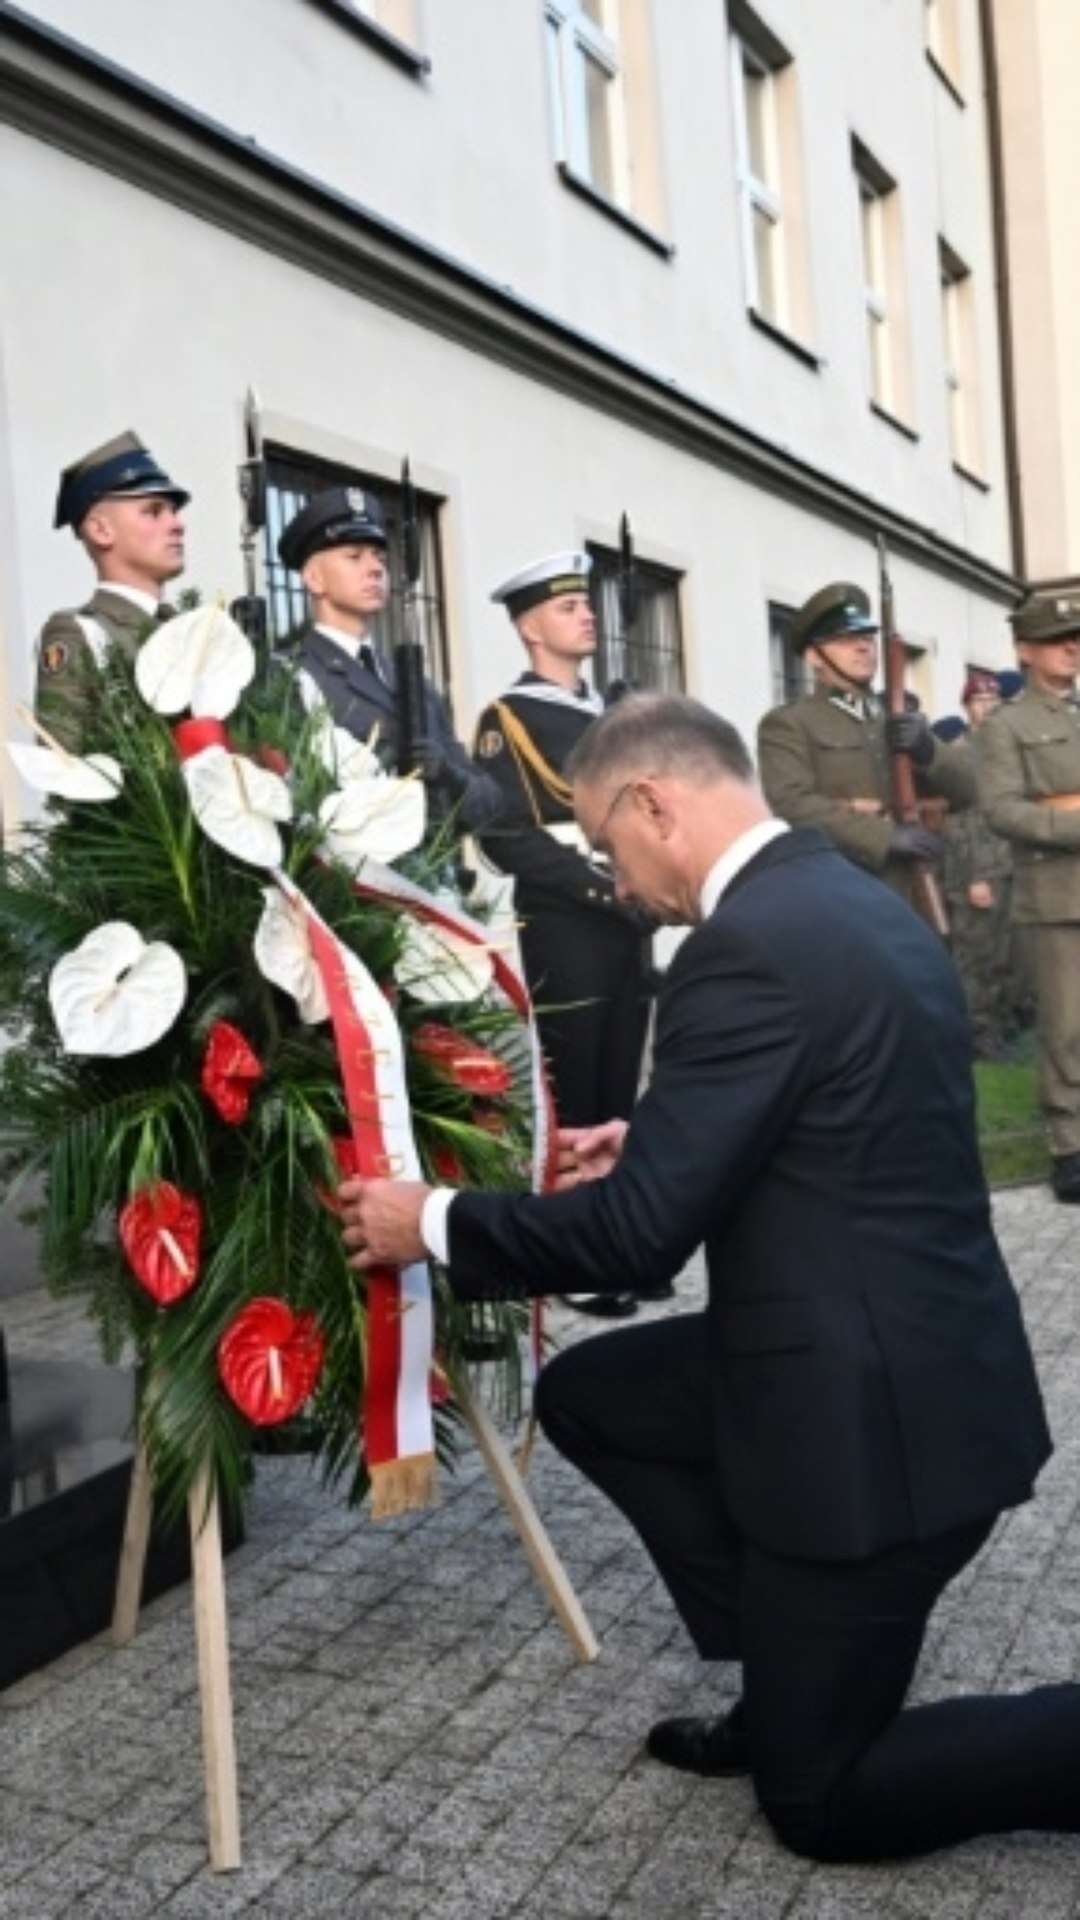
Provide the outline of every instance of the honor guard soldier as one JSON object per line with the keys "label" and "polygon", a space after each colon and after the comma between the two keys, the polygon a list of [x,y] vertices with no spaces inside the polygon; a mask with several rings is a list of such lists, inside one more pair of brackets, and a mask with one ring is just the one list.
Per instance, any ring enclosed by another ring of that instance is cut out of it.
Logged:
{"label": "honor guard soldier", "polygon": [[[477,723],[476,756],[499,783],[503,806],[496,821],[481,837],[482,851],[498,869],[513,876],[524,968],[532,995],[540,1003],[539,1025],[561,1125],[582,1127],[629,1114],[637,1096],[648,1015],[649,933],[639,912],[618,902],[611,874],[594,863],[574,818],[570,786],[563,771],[572,750],[603,705],[581,678],[581,666],[596,650],[596,624],[589,598],[590,555],[572,550],[552,555],[517,572],[494,591],[492,599],[504,605],[526,648],[531,664],[501,699],[490,704]],[[564,1296],[573,1306],[609,1317],[627,1317],[637,1311],[635,1294]]]}
{"label": "honor guard soldier", "polygon": [[[962,981],[968,1003],[976,1055],[990,1060],[998,1057],[1021,1023],[1024,996],[1015,961],[1015,938],[1011,920],[1012,860],[1009,844],[993,831],[981,806],[976,805],[948,816],[944,826],[945,848],[942,883],[949,914],[951,951]],[[996,673],[975,669],[968,673],[960,696],[968,726],[957,717],[950,736],[965,739],[973,752],[978,732],[1001,703]],[[934,729],[940,739],[950,737],[942,732],[942,722]]]}
{"label": "honor guard soldier", "polygon": [[[387,537],[381,504],[372,493],[352,487],[329,489],[313,497],[286,526],[277,545],[282,564],[300,574],[311,601],[314,622],[301,635],[295,661],[306,706],[326,705],[337,724],[362,741],[374,736],[379,757],[392,770],[398,766],[399,718],[395,671],[391,659],[371,644],[371,623],[388,603]],[[502,802],[496,783],[476,769],[455,736],[446,703],[425,678],[427,752],[422,771],[426,784],[446,795],[464,829],[474,829],[488,821]]]}
{"label": "honor guard soldier", "polygon": [[871,688],[877,664],[879,624],[861,587],[840,581],[819,589],[797,612],[792,631],[792,646],[809,660],[815,681],[812,693],[768,713],[758,727],[758,757],[762,785],[771,808],[793,826],[816,826],[826,831],[843,853],[909,897],[912,864],[941,858],[941,838],[919,824],[895,824],[889,813],[889,752],[910,753],[921,795],[941,797],[952,808],[968,807],[974,799],[974,773],[966,748],[946,745],[934,736],[924,716],[918,710],[887,717]]}
{"label": "honor guard soldier", "polygon": [[95,566],[98,584],[91,598],[77,610],[55,612],[47,622],[38,641],[36,711],[43,725],[67,749],[78,752],[108,649],[115,644],[133,655],[149,621],[172,614],[162,597],[165,585],[184,570],[184,530],[181,512],[191,495],[172,480],[133,432],[124,432],[74,463],[61,476],[54,518],[55,528],[70,526]]}
{"label": "honor guard soldier", "polygon": [[1052,1184],[1059,1201],[1080,1202],[1080,713],[1075,685],[1080,666],[1080,595],[1066,598],[1030,597],[1012,617],[1017,655],[1027,677],[1024,693],[999,707],[982,726],[976,744],[980,803],[992,828],[1013,845],[1013,919],[1026,929],[1037,1003],[1040,1095],[1053,1157]]}

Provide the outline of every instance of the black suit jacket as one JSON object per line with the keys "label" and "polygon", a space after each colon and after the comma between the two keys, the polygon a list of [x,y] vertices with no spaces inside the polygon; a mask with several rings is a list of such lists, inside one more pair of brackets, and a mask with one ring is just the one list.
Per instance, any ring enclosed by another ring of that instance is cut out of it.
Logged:
{"label": "black suit jacket", "polygon": [[[388,657],[379,653],[377,674],[314,628],[304,633],[294,664],[309,674],[333,713],[336,722],[359,739],[367,739],[377,721],[379,754],[390,767],[396,767],[398,736],[398,714],[394,665]],[[463,745],[456,739],[447,704],[425,678],[426,727],[428,740],[441,752],[447,771],[446,787],[457,807],[462,826],[470,830],[484,826],[502,806],[502,796],[494,780],[474,766]]]}
{"label": "black suit jacket", "polygon": [[950,958],[912,911],[809,829],[775,839],[740,873],[711,918],[683,942],[659,999],[653,1080],[635,1111],[620,1164],[607,1179],[550,1197],[460,1193],[449,1211],[450,1277],[456,1293],[473,1299],[514,1285],[526,1292],[621,1289],[674,1275],[704,1239],[710,1284],[704,1334],[711,1354],[718,1471],[724,1504],[743,1532],[777,1552],[826,1559],[858,1558],[897,1543],[929,1537],[1025,1499],[1051,1446],[1017,1298],[996,1242],[976,1142],[969,1030],[962,993]]}

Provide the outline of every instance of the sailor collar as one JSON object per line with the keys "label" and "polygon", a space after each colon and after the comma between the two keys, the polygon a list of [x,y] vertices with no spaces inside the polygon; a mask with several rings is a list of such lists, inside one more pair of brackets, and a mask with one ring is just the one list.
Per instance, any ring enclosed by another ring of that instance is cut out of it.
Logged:
{"label": "sailor collar", "polygon": [[507,691],[516,696],[521,696],[551,704],[562,705],[577,713],[599,714],[603,709],[603,702],[600,696],[589,688],[583,680],[579,680],[577,690],[573,691],[532,672],[525,672]]}

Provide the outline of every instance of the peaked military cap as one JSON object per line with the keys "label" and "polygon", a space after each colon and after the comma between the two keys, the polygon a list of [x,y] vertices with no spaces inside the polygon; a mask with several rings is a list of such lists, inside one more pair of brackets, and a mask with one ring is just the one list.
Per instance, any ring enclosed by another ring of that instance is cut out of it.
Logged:
{"label": "peaked military cap", "polygon": [[492,592],[491,600],[505,605],[512,620],[545,600],[573,593],[588,593],[592,557],[582,550],[570,550],[549,555],[518,571]]}
{"label": "peaked military cap", "polygon": [[1050,643],[1072,636],[1080,636],[1080,592],[1067,596],[1052,597],[1031,595],[1010,617],[1016,640],[1033,644]]}
{"label": "peaked military cap", "polygon": [[87,454],[64,470],[61,476],[55,508],[54,527],[58,529],[68,525],[77,530],[87,513],[102,499],[113,497],[138,497],[161,495],[171,499],[178,508],[190,501],[190,492],[176,485],[133,432],[126,431]]}
{"label": "peaked military cap", "polygon": [[387,536],[382,505],[373,494],[360,488],[338,487],[319,492],[287,524],[278,542],[279,557],[287,567],[299,571],[314,552],[345,545],[370,544],[387,547]]}
{"label": "peaked military cap", "polygon": [[791,642],[797,652],[832,637],[842,637],[878,631],[879,621],[871,612],[869,598],[862,588],[850,582],[834,582],[820,589],[808,599],[798,611],[792,625]]}

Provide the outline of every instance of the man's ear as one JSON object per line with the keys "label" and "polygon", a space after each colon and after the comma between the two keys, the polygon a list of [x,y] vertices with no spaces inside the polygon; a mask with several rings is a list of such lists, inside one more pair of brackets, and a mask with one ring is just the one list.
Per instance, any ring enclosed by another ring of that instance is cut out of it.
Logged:
{"label": "man's ear", "polygon": [[78,536],[91,554],[107,551],[115,544],[115,530],[109,515],[98,507],[93,507],[85,516],[78,530]]}
{"label": "man's ear", "polygon": [[319,555],[315,555],[308,560],[301,570],[301,578],[308,593],[314,597],[321,597],[325,590],[325,579]]}
{"label": "man's ear", "polygon": [[633,787],[633,800],[644,817],[662,839],[669,837],[674,825],[674,816],[666,795],[656,781],[648,777],[643,777]]}

